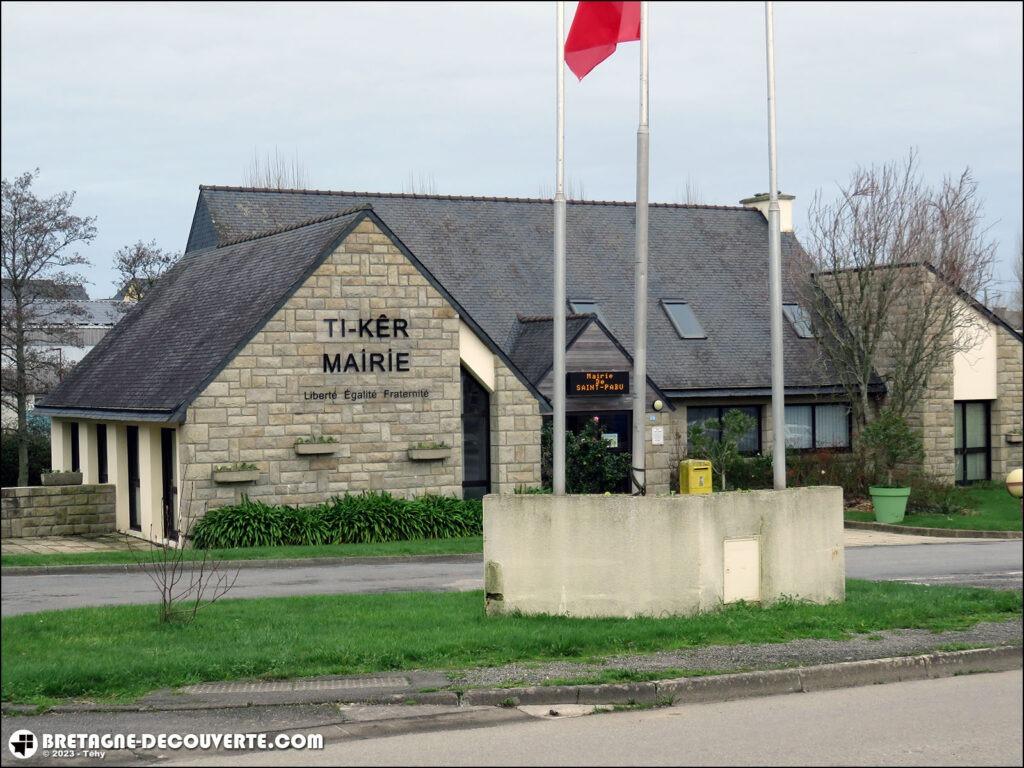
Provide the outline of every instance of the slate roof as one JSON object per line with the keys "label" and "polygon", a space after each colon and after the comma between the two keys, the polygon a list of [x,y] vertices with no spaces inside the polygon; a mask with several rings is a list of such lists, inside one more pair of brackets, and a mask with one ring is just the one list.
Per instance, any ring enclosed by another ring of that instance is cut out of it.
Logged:
{"label": "slate roof", "polygon": [[[540,382],[553,365],[553,321],[551,316],[518,317],[520,327],[509,356],[527,379],[536,385]],[[566,339],[568,347],[578,337],[596,315],[590,314],[567,315],[566,324]]]}
{"label": "slate roof", "polygon": [[189,402],[249,340],[367,212],[363,209],[342,211],[301,226],[190,253],[181,258],[42,402],[39,407],[117,412],[131,411],[154,418],[179,418]]}
{"label": "slate roof", "polygon": [[[551,315],[553,209],[550,200],[290,190],[203,186],[200,192],[187,249],[192,250],[334,211],[356,203],[368,203],[397,238],[451,294],[498,347],[511,354],[521,333],[518,315]],[[758,210],[739,207],[652,204],[650,214],[648,357],[649,375],[664,391],[685,394],[758,392],[770,386],[767,248],[767,222]],[[567,277],[569,298],[595,299],[611,334],[632,354],[634,204],[622,202],[569,201],[567,210]],[[790,391],[811,391],[833,387],[837,380],[822,363],[814,339],[801,339],[785,324],[786,385]],[[680,340],[658,301],[666,298],[688,300],[708,335],[704,340]],[[782,234],[784,260],[793,264],[801,246],[791,232]],[[792,277],[784,285],[784,300],[797,301]]]}

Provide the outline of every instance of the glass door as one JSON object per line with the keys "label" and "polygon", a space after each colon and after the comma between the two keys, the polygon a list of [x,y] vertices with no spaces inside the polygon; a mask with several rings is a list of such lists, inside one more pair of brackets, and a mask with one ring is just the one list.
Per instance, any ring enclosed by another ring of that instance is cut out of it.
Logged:
{"label": "glass door", "polygon": [[177,491],[175,483],[175,430],[170,428],[161,428],[162,505],[164,532],[164,538],[177,541],[178,535],[176,520],[176,497]]}
{"label": "glass door", "polygon": [[474,498],[481,498],[490,491],[491,480],[490,469],[489,392],[464,369],[461,374],[463,446],[463,497],[467,499]]}
{"label": "glass door", "polygon": [[990,401],[959,401],[954,404],[955,454],[956,481],[961,484],[989,480],[991,475],[990,414]]}

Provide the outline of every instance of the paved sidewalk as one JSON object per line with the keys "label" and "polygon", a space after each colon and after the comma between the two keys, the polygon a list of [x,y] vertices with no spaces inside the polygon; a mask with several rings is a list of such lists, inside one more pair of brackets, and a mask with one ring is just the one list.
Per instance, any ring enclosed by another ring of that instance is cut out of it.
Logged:
{"label": "paved sidewalk", "polygon": [[865,530],[850,529],[846,528],[844,532],[845,547],[884,546],[926,544],[935,544],[939,545],[953,543],[988,542],[994,540],[983,538],[959,538],[955,539],[931,536],[926,536]]}
{"label": "paved sidewalk", "polygon": [[0,540],[0,555],[27,555],[86,553],[96,552],[129,551],[129,545],[124,535],[114,533],[112,534],[39,537],[7,538]]}

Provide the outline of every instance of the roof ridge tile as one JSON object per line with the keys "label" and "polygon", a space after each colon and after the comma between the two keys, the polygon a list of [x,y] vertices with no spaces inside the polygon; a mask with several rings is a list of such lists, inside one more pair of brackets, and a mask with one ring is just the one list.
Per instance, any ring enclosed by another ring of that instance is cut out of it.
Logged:
{"label": "roof ridge tile", "polygon": [[363,211],[374,210],[371,203],[363,203],[337,212],[307,219],[296,223],[254,233],[225,241],[217,246],[218,249],[264,238],[331,220]]}
{"label": "roof ridge tile", "polygon": [[[199,191],[213,191],[282,194],[298,194],[320,196],[359,197],[376,197],[386,199],[413,199],[449,201],[554,204],[551,198],[467,195],[452,195],[394,192],[379,192],[286,188],[274,188],[200,184]],[[758,209],[737,205],[725,205],[686,203],[653,202],[648,205],[653,208],[741,211],[759,213]],[[635,207],[635,201],[570,199],[566,201],[568,205],[608,206]]]}

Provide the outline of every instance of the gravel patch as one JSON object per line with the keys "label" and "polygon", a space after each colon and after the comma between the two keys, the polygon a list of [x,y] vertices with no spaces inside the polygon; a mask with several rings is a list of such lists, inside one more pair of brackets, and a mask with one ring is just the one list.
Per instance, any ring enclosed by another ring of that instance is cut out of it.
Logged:
{"label": "gravel patch", "polygon": [[804,639],[775,644],[711,646],[643,655],[614,656],[599,662],[587,663],[561,661],[542,663],[515,663],[502,666],[467,670],[452,680],[454,686],[483,687],[510,685],[539,685],[555,680],[591,678],[609,670],[627,670],[635,672],[652,672],[660,670],[685,670],[744,671],[912,655],[934,651],[951,644],[989,646],[1022,644],[1022,620],[1018,618],[1004,622],[984,622],[966,630],[939,632],[916,629],[891,630],[857,636],[845,641]]}

